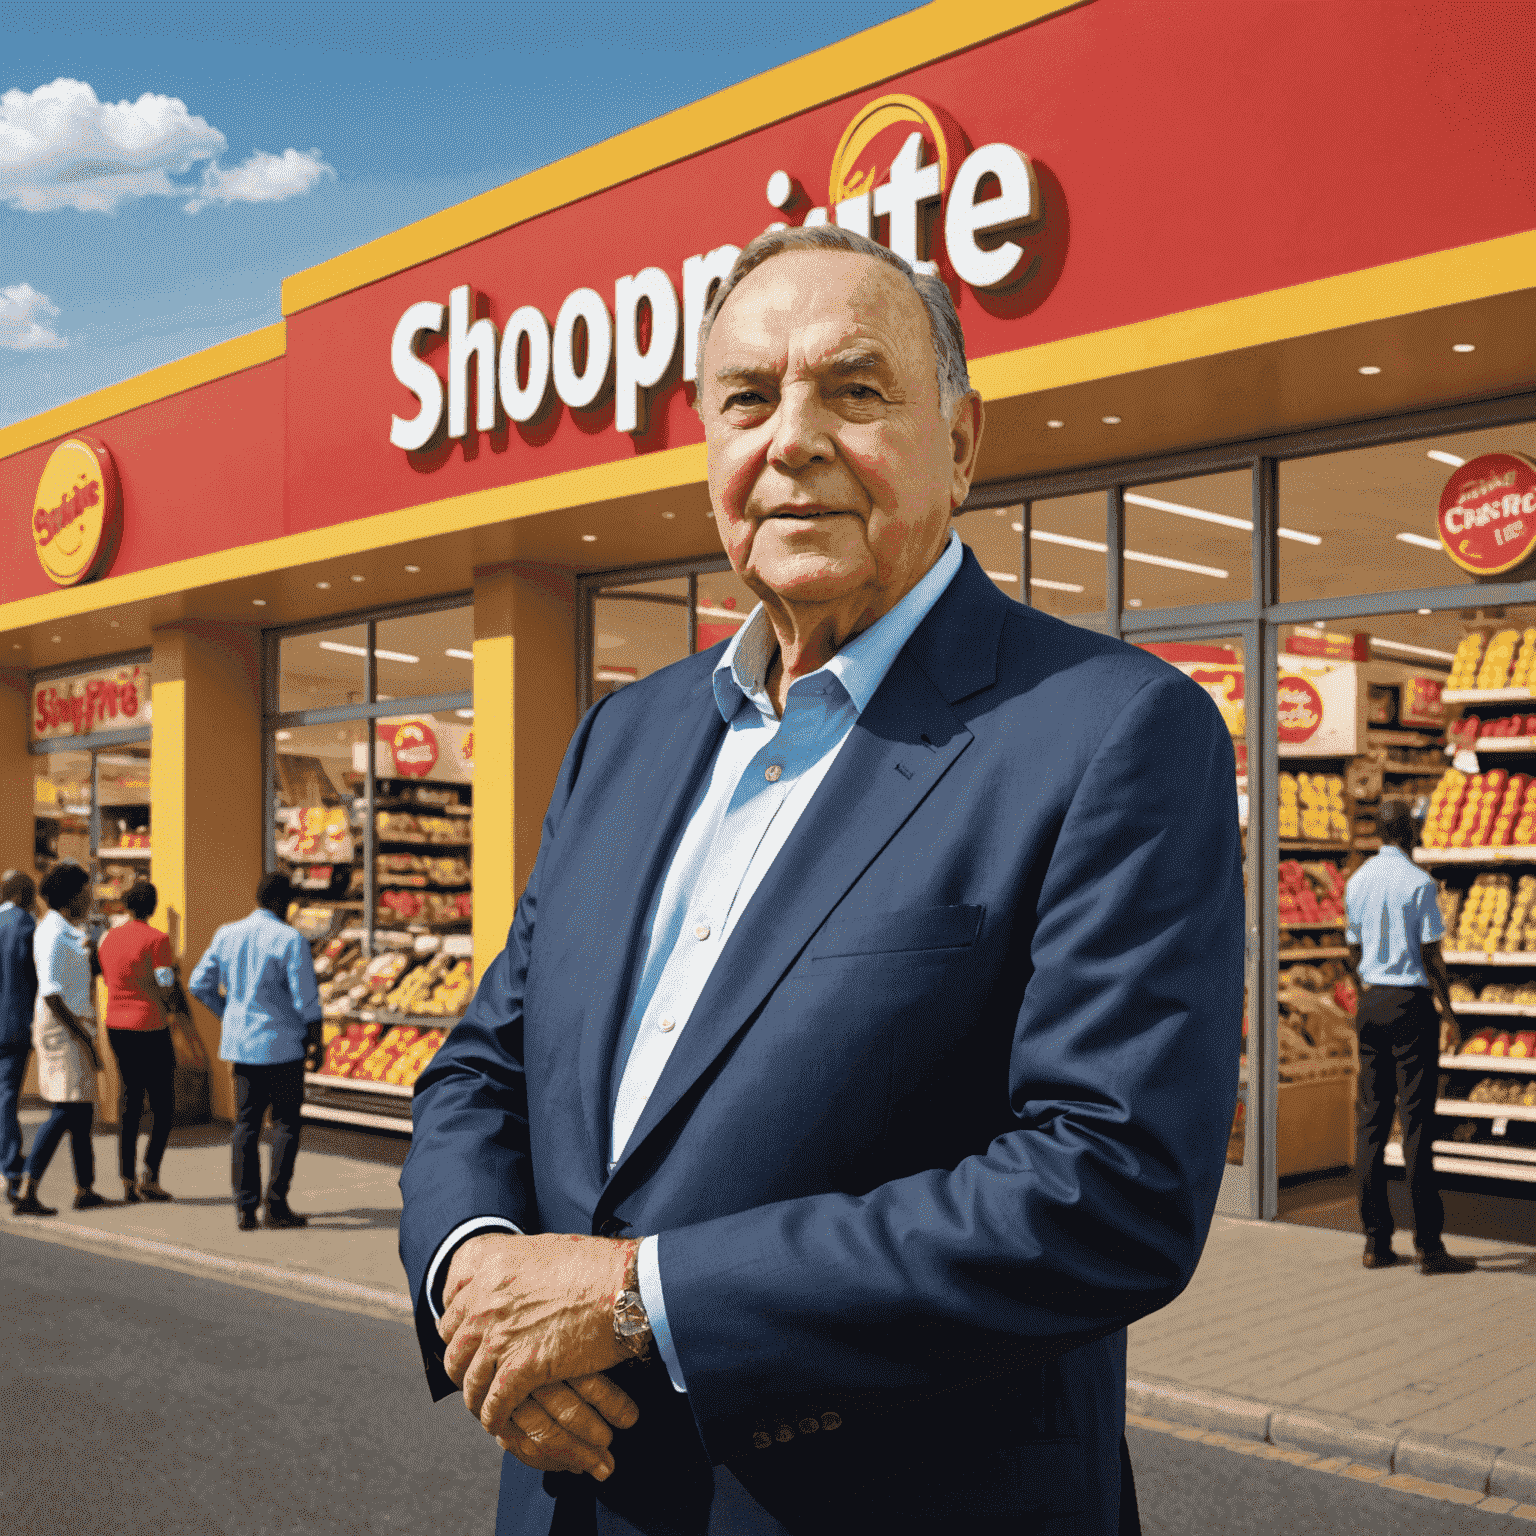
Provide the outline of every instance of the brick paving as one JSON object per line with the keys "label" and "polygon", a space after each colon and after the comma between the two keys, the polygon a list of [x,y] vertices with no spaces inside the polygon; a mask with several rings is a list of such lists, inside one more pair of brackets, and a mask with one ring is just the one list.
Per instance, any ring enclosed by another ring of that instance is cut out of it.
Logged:
{"label": "brick paving", "polygon": [[1506,1449],[1536,1449],[1536,1247],[1462,1237],[1448,1240],[1451,1251],[1478,1260],[1479,1270],[1470,1276],[1423,1277],[1410,1265],[1370,1272],[1360,1266],[1361,1238],[1347,1233],[1285,1223],[1264,1223],[1217,1217],[1196,1277],[1179,1300],[1130,1329],[1129,1374],[1161,1377],[1274,1405],[1342,1414],[1386,1427],[1449,1435]]}

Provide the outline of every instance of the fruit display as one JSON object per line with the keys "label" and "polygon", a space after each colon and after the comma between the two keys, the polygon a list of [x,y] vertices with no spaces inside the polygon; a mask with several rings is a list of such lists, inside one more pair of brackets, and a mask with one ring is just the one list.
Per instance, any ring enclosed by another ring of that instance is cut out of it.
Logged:
{"label": "fruit display", "polygon": [[[1331,961],[1321,965],[1299,964],[1281,969],[1279,980],[1278,1068],[1281,1081],[1293,1080],[1298,1076],[1316,1076],[1318,1068],[1329,1064],[1342,1072],[1352,1069],[1356,1061],[1356,1036],[1352,1014],[1340,999],[1339,987],[1348,987],[1348,972],[1340,961]],[[1351,989],[1342,994],[1352,1000]]]}
{"label": "fruit display", "polygon": [[1452,747],[1475,749],[1479,742],[1536,737],[1536,714],[1513,714],[1500,718],[1484,721],[1476,713],[1470,713],[1453,722],[1446,732]]}
{"label": "fruit display", "polygon": [[417,815],[403,812],[379,811],[376,815],[376,832],[381,841],[427,844],[461,845],[469,841],[469,830],[465,820],[447,816]]}
{"label": "fruit display", "polygon": [[1536,628],[1528,628],[1523,631],[1507,628],[1495,632],[1487,641],[1481,632],[1468,633],[1457,646],[1446,687],[1450,689],[1497,689],[1529,686],[1536,663]]}
{"label": "fruit display", "polygon": [[472,895],[467,890],[453,893],[397,889],[381,890],[376,916],[377,923],[384,927],[418,924],[458,924],[470,922],[472,915]]}
{"label": "fruit display", "polygon": [[376,859],[377,877],[381,885],[405,887],[424,887],[428,885],[455,887],[468,886],[471,882],[470,864],[466,859],[454,857],[435,857],[399,852],[380,852]]}
{"label": "fruit display", "polygon": [[1345,878],[1335,863],[1329,860],[1304,862],[1286,859],[1279,864],[1279,920],[1282,927],[1290,923],[1323,923],[1333,921],[1343,922],[1345,916],[1344,901]]}
{"label": "fruit display", "polygon": [[1445,685],[1447,689],[1469,689],[1475,687],[1485,639],[1481,633],[1473,632],[1464,636],[1458,645],[1453,658],[1450,674]]}
{"label": "fruit display", "polygon": [[1303,772],[1295,775],[1282,771],[1278,778],[1278,834],[1281,839],[1301,839],[1348,842],[1350,835],[1350,818],[1343,777],[1339,775]]}
{"label": "fruit display", "polygon": [[1442,902],[1442,915],[1449,908],[1454,915],[1454,925],[1447,919],[1447,932],[1452,938],[1448,947],[1460,952],[1507,953],[1529,953],[1536,950],[1536,916],[1531,912],[1536,903],[1536,875],[1522,875],[1516,885],[1509,874],[1484,871],[1477,876],[1461,902]]}
{"label": "fruit display", "polygon": [[1495,769],[1469,776],[1452,767],[1446,771],[1432,794],[1422,836],[1424,848],[1444,848],[1525,846],[1536,842],[1536,777]]}
{"label": "fruit display", "polygon": [[275,850],[279,857],[291,863],[349,863],[354,856],[354,841],[351,834],[347,809],[342,806],[287,807],[278,812],[280,831]]}
{"label": "fruit display", "polygon": [[1489,1077],[1481,1080],[1467,1093],[1467,1101],[1473,1103],[1527,1107],[1536,1107],[1536,1078]]}
{"label": "fruit display", "polygon": [[374,1048],[384,1027],[376,1022],[354,1022],[346,1025],[324,1047],[321,1070],[324,1075],[343,1077],[351,1075],[354,1067],[364,1060]]}
{"label": "fruit display", "polygon": [[[1484,986],[1481,991],[1473,995],[1473,989],[1465,983],[1452,983],[1452,1001],[1471,1001],[1508,1006],[1536,1006],[1536,987],[1530,984],[1516,985],[1493,983]],[[1458,998],[1456,989],[1459,985],[1467,995]]]}
{"label": "fruit display", "polygon": [[314,904],[306,904],[295,901],[290,906],[287,913],[287,921],[312,943],[328,937],[335,924],[337,914],[333,907]]}

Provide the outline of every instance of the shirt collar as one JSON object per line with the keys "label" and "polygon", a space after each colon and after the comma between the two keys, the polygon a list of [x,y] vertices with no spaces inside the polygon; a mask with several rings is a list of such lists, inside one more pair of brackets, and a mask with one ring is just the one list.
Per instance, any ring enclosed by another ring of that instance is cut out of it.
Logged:
{"label": "shirt collar", "polygon": [[15,903],[8,900],[0,904],[0,913],[15,909]]}
{"label": "shirt collar", "polygon": [[1379,851],[1380,855],[1394,854],[1401,859],[1409,859],[1409,855],[1401,848],[1398,845],[1384,842]]}
{"label": "shirt collar", "polygon": [[[963,557],[963,545],[953,527],[944,548],[932,567],[892,610],[834,655],[822,668],[795,683],[795,688],[815,677],[830,675],[843,687],[858,714],[867,707],[900,652],[959,571]],[[766,690],[767,677],[777,650],[777,640],[765,608],[759,603],[733,637],[713,672],[713,687],[721,715],[728,724],[747,701],[770,719],[777,716]]]}

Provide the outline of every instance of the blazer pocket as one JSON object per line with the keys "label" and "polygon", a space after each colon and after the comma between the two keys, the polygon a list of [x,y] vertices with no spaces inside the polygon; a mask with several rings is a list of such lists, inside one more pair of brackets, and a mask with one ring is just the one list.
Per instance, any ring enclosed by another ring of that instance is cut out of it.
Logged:
{"label": "blazer pocket", "polygon": [[975,942],[986,909],[982,906],[950,905],[903,909],[877,913],[860,912],[843,917],[833,916],[813,942],[807,959],[812,963],[852,956],[967,948]]}

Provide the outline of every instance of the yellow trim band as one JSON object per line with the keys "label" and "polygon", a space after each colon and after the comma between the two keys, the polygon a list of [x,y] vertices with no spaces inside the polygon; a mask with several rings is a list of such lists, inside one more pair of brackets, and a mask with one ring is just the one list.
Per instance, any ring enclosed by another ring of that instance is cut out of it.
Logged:
{"label": "yellow trim band", "polygon": [[152,369],[0,430],[0,460],[106,419],[286,355],[286,325],[282,321]]}
{"label": "yellow trim band", "polygon": [[1084,0],[937,0],[925,6],[719,92],[285,279],[282,291],[282,314],[290,315],[465,246],[550,211],[969,48],[1081,4]]}
{"label": "yellow trim band", "polygon": [[970,364],[971,382],[987,400],[1032,394],[1529,289],[1536,285],[1536,232],[1532,230],[1285,287],[1126,325],[982,357]]}

